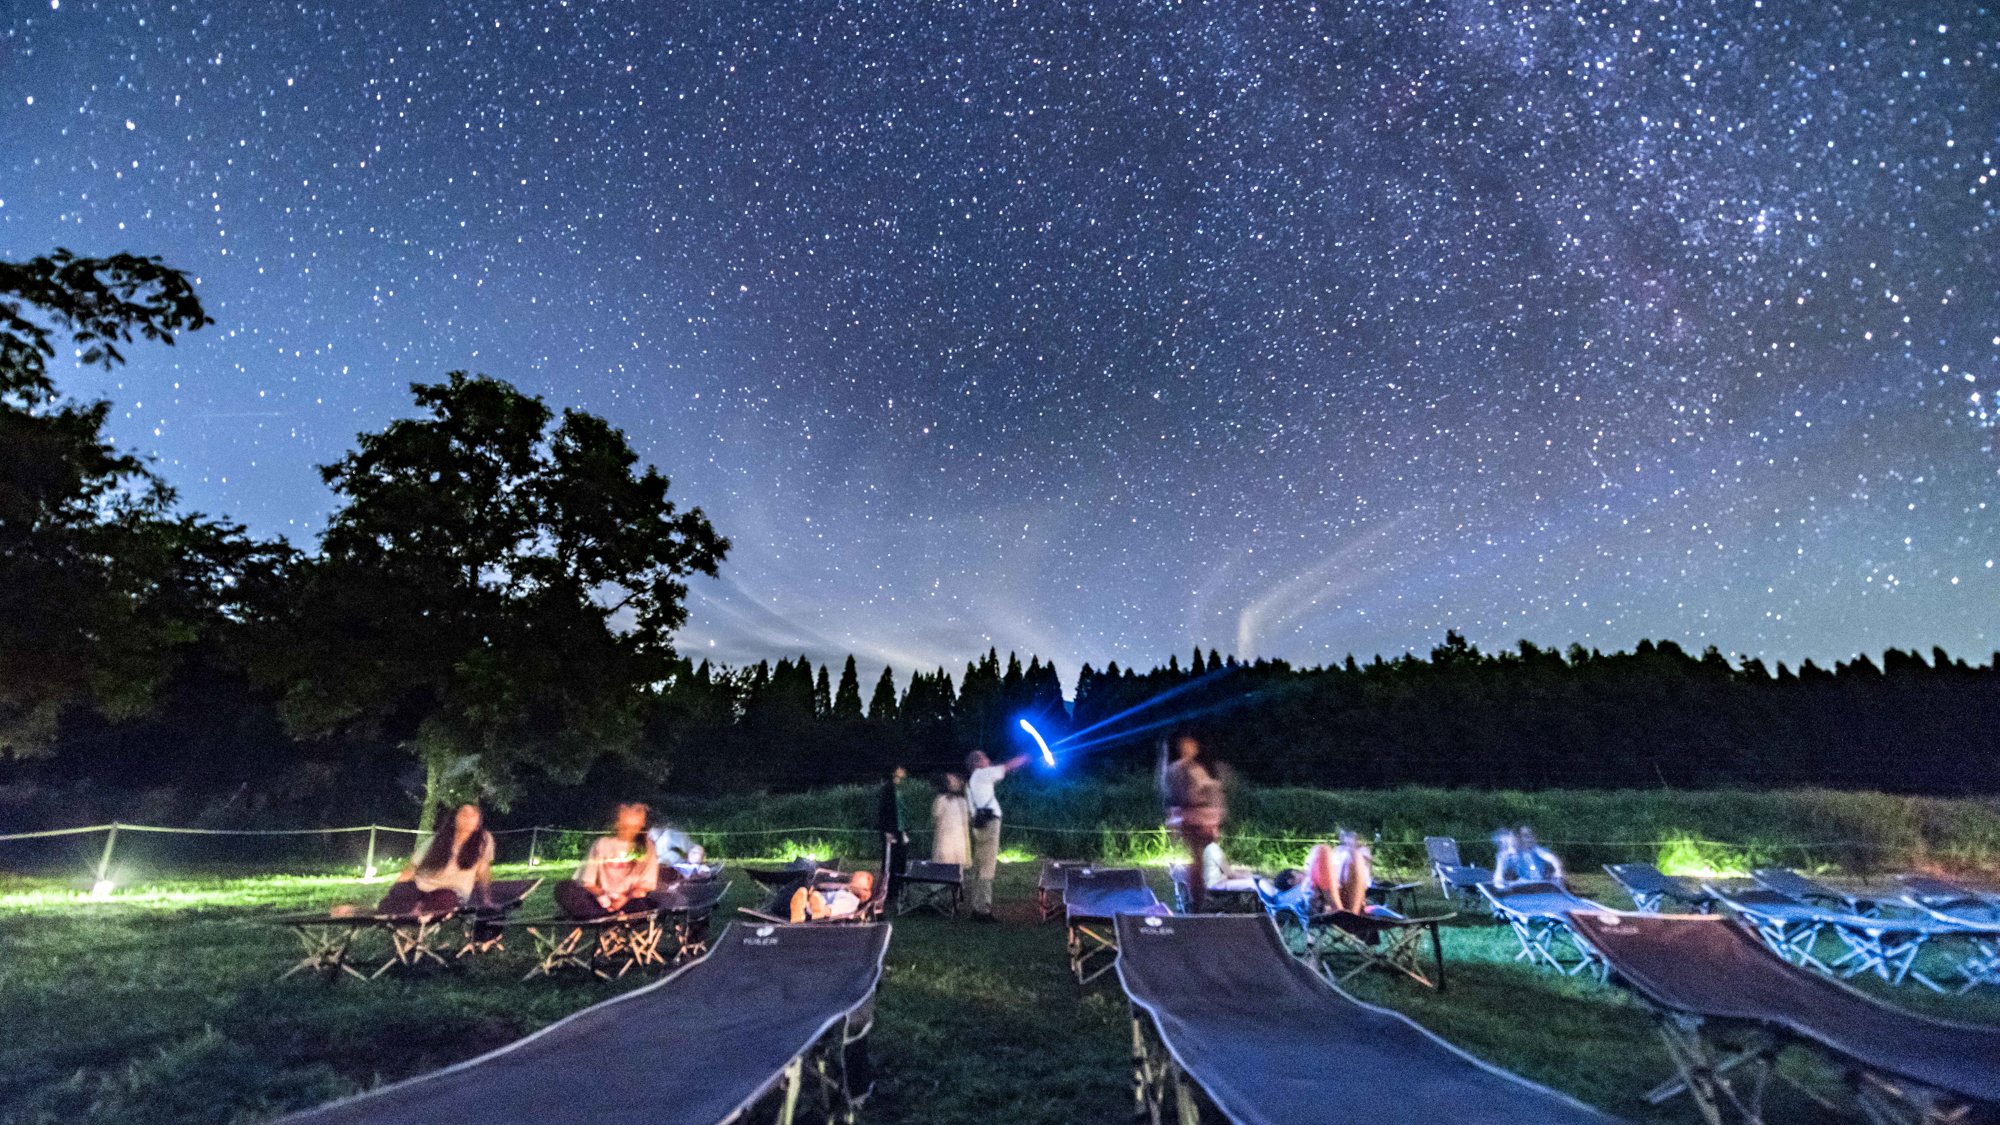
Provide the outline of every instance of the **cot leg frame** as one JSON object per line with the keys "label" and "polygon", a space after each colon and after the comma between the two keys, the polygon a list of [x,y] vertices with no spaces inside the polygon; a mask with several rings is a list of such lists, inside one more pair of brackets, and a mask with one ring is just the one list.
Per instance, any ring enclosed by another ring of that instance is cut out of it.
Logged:
{"label": "cot leg frame", "polygon": [[1969,1104],[1954,1103],[1933,1090],[1866,1071],[1849,1074],[1849,1085],[1862,1114],[1871,1125],[1955,1125],[1970,1120],[1973,1107]]}
{"label": "cot leg frame", "polygon": [[[1645,1099],[1655,1106],[1685,1091],[1708,1125],[1724,1125],[1732,1119],[1748,1125],[1762,1125],[1762,1099],[1772,1071],[1777,1045],[1761,1031],[1744,1049],[1722,1056],[1703,1035],[1703,1021],[1676,1013],[1663,1015],[1659,1023],[1660,1035],[1680,1076],[1648,1092]],[[1749,1081],[1739,1089],[1739,1082],[1730,1073],[1745,1065],[1753,1067]]]}
{"label": "cot leg frame", "polygon": [[[1134,1093],[1135,1099],[1134,1118],[1150,1125],[1201,1125],[1202,1117],[1199,1098],[1183,1071],[1160,1039],[1149,1015],[1134,1007],[1131,1011],[1133,1038]],[[1166,1112],[1169,1093],[1172,1097],[1173,1107],[1170,1115]]]}

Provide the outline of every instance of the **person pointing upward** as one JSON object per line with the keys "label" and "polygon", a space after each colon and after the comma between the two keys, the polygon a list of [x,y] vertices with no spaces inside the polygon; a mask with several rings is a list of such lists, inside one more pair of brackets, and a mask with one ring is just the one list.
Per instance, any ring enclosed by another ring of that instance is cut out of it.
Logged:
{"label": "person pointing upward", "polygon": [[970,808],[973,869],[969,894],[973,922],[996,922],[992,912],[994,879],[996,874],[1001,832],[1001,811],[995,790],[995,785],[1010,772],[1025,765],[1029,759],[1025,753],[995,766],[984,752],[974,751],[966,759],[968,770],[967,795]]}

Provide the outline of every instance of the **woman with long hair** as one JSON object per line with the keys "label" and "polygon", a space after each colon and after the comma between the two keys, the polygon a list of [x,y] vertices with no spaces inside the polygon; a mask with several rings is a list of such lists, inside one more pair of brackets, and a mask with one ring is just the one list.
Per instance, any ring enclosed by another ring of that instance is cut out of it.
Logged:
{"label": "woman with long hair", "polygon": [[954,772],[946,772],[937,776],[934,784],[936,791],[932,807],[934,831],[932,862],[970,865],[970,812],[963,776]]}
{"label": "woman with long hair", "polygon": [[494,836],[483,827],[483,815],[477,804],[461,805],[450,820],[439,824],[424,852],[405,867],[377,907],[379,913],[450,914],[468,903],[480,909],[490,905],[491,866],[495,851]]}
{"label": "woman with long hair", "polygon": [[629,911],[658,909],[654,894],[662,874],[658,851],[646,831],[649,808],[643,803],[627,803],[617,806],[611,833],[594,841],[574,878],[557,883],[553,893],[559,908],[569,918],[599,917]]}

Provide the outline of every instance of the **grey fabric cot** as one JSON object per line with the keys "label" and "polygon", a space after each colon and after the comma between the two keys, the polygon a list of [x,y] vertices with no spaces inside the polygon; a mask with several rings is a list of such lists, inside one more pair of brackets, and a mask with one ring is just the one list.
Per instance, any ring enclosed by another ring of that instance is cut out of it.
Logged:
{"label": "grey fabric cot", "polygon": [[[1570,921],[1621,981],[1662,1014],[1662,1034],[1683,1077],[1654,1091],[1651,1101],[1690,1091],[1710,1120],[1721,1120],[1724,1108],[1756,1121],[1764,1083],[1772,1076],[1776,1050],[1789,1040],[1813,1044],[1852,1073],[1863,1112],[1873,1121],[1956,1121],[1954,1102],[2000,1106],[2000,1029],[1921,1016],[1880,1002],[1828,977],[1788,963],[1743,924],[1716,916],[1649,916],[1578,911]],[[1774,1038],[1725,1052],[1717,1041],[1733,1027],[1751,1026]]]}
{"label": "grey fabric cot", "polygon": [[1185,1084],[1191,1080],[1223,1118],[1238,1125],[1319,1125],[1334,1120],[1379,1125],[1604,1125],[1617,1120],[1564,1095],[1492,1066],[1450,1045],[1402,1015],[1356,1001],[1287,952],[1268,917],[1213,915],[1157,917],[1125,914],[1118,917],[1118,977],[1132,1006],[1135,1042],[1135,1093],[1139,1111],[1157,1121],[1171,1096],[1184,1122],[1204,1108]]}
{"label": "grey fabric cot", "polygon": [[736,1120],[766,1093],[786,1084],[781,1121],[805,1092],[834,1113],[867,1094],[864,1040],[892,927],[730,924],[707,956],[646,987],[592,1006],[505,1047],[466,1062],[282,1119],[296,1125],[384,1125],[411,1122],[476,1122],[480,1125],[546,1125],[550,1122],[649,1122],[670,1125],[718,1125]]}

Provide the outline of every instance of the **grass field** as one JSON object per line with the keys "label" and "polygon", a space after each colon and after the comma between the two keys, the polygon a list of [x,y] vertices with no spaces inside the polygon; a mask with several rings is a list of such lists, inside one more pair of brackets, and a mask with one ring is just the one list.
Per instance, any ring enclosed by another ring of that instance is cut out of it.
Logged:
{"label": "grass field", "polygon": [[[373,895],[341,878],[212,878],[158,883],[94,903],[51,881],[9,878],[0,888],[0,1122],[249,1122],[478,1054],[641,982],[519,981],[527,960],[519,950],[421,978],[335,983],[274,979],[294,959],[295,939],[258,919]],[[1023,862],[1003,868],[999,908],[1008,925],[983,927],[924,916],[896,920],[873,1043],[880,1084],[863,1117],[867,1122],[1094,1122],[1123,1120],[1130,1109],[1127,1010],[1112,976],[1081,992],[1067,973],[1061,926],[1030,922],[1033,866]],[[1685,1104],[1652,1109],[1638,1095],[1669,1072],[1647,1016],[1617,990],[1519,967],[1508,932],[1469,916],[1446,930],[1449,988],[1441,995],[1388,978],[1362,977],[1351,990],[1360,998],[1406,1012],[1439,1034],[1483,1058],[1636,1121],[1695,1121]],[[2000,996],[1938,997],[1911,985],[1889,993],[1899,1005],[2000,1024]],[[1777,1092],[1773,1122],[1818,1120],[1816,1110]],[[1787,1064],[1808,1083],[1832,1083],[1807,1058],[1795,1055]],[[739,880],[727,907],[751,902],[749,881]],[[1586,889],[1622,907],[1602,881],[1585,880]],[[663,1090],[676,1080],[672,1059],[661,1059]]]}

